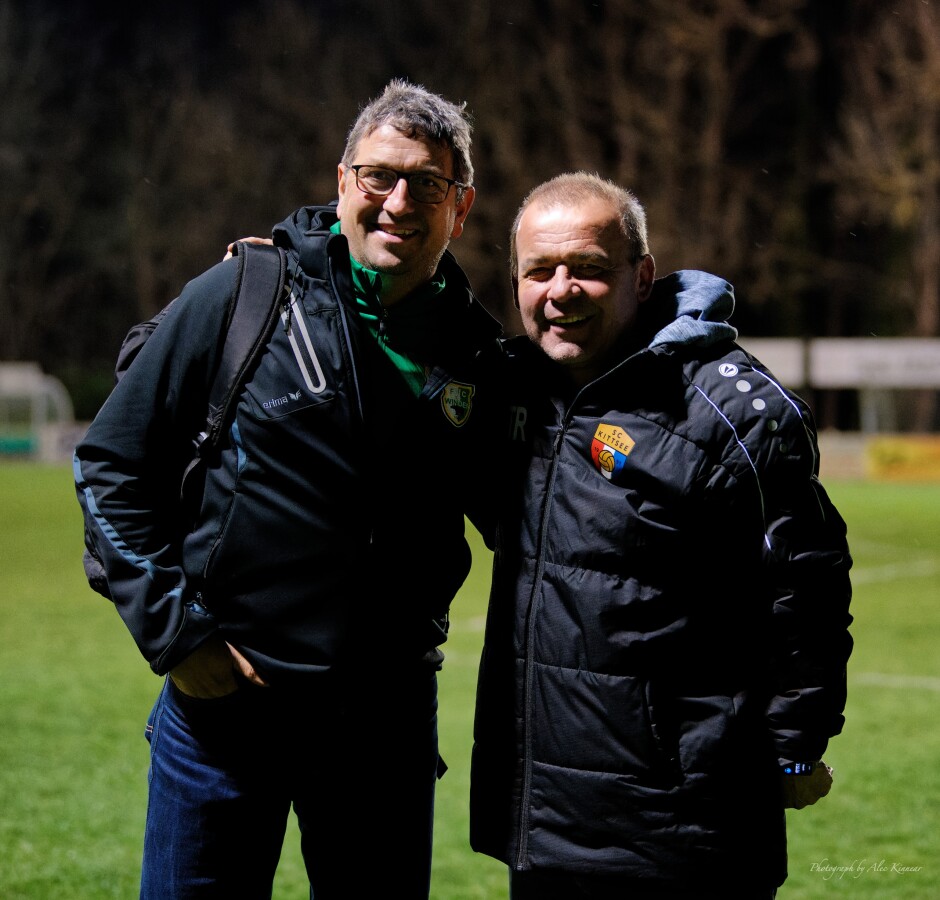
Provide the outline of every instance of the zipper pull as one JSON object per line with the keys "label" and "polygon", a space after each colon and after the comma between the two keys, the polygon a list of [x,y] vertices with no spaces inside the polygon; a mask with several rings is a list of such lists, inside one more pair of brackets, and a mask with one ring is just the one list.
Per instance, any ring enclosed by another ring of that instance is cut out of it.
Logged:
{"label": "zipper pull", "polygon": [[290,335],[292,328],[293,305],[294,299],[292,292],[286,296],[286,297],[282,304],[284,311],[282,317],[284,325],[284,330],[286,334]]}
{"label": "zipper pull", "polygon": [[205,604],[203,595],[201,591],[197,591],[194,597],[188,605],[191,610],[199,615],[208,616],[211,614],[208,608]]}

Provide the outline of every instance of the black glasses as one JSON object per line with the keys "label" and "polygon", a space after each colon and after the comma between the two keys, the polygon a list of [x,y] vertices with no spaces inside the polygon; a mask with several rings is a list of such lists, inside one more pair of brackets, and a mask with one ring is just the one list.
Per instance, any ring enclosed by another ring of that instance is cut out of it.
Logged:
{"label": "black glasses", "polygon": [[406,181],[410,197],[417,202],[435,204],[443,202],[447,196],[451,187],[455,185],[459,188],[465,188],[469,185],[438,175],[421,172],[402,172],[378,166],[360,164],[347,167],[355,173],[357,186],[362,192],[379,196],[385,196],[391,193],[402,178]]}

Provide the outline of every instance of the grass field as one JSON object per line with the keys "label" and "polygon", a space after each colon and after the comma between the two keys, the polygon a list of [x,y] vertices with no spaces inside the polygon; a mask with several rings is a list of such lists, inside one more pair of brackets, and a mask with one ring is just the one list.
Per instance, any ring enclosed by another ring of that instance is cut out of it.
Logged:
{"label": "grass field", "polygon": [[[136,897],[147,766],[143,726],[159,684],[140,658],[112,608],[85,586],[81,569],[81,522],[68,468],[0,463],[0,899],[77,900]],[[826,759],[837,770],[834,792],[814,808],[790,813],[790,878],[778,896],[790,900],[847,896],[917,900],[940,897],[940,521],[940,485],[834,484],[829,489],[848,522],[855,560],[855,652],[849,669],[850,696],[845,733],[833,741]],[[487,555],[479,551],[477,565],[455,606],[447,663],[441,678],[441,752],[451,768],[439,786],[433,895],[436,900],[504,899],[507,895],[504,867],[469,850],[467,842],[468,765],[473,696],[487,590]],[[307,897],[294,831],[289,834],[275,888],[277,900]]]}

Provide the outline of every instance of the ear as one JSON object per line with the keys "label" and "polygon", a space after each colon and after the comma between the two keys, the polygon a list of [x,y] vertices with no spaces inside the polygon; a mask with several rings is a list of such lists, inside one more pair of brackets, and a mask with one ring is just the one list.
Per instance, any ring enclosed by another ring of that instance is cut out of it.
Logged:
{"label": "ear", "polygon": [[338,197],[340,202],[339,206],[342,207],[342,201],[346,191],[347,185],[347,170],[341,162],[337,167],[338,191]]}
{"label": "ear", "polygon": [[641,303],[648,299],[652,291],[655,278],[655,261],[651,254],[646,254],[634,265],[634,287],[638,302]]}
{"label": "ear", "polygon": [[514,273],[511,277],[511,281],[513,300],[514,306],[518,311],[520,308],[518,293],[518,277]]}
{"label": "ear", "polygon": [[451,234],[451,238],[456,238],[460,237],[463,231],[464,222],[472,206],[475,199],[475,188],[469,187],[464,190],[462,198],[455,206],[455,216],[454,223]]}

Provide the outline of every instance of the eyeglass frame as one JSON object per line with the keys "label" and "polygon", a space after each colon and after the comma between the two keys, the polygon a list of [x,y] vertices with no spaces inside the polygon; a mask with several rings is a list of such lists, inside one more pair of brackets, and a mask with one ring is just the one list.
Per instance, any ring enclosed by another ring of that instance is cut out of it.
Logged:
{"label": "eyeglass frame", "polygon": [[[416,202],[431,205],[438,205],[446,200],[451,188],[455,186],[459,189],[468,189],[472,185],[431,172],[402,172],[386,166],[371,164],[356,164],[345,167],[354,171],[356,186],[362,193],[382,197],[388,196],[394,192],[400,180],[405,180],[409,197]],[[412,192],[411,178],[419,176],[429,177],[446,182],[447,188],[440,200],[432,201],[418,199]],[[359,182],[359,172],[361,168],[377,169],[394,174],[396,179],[387,192],[383,193],[364,189]]]}

